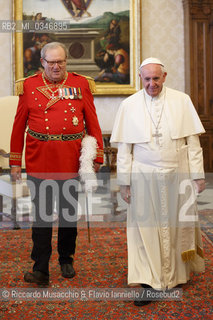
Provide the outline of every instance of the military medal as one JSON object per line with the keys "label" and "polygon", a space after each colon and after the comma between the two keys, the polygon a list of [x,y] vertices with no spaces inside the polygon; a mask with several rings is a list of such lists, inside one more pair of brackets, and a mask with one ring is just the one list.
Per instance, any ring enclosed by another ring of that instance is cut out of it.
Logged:
{"label": "military medal", "polygon": [[76,88],[73,88],[74,94],[74,99],[78,99],[77,90]]}
{"label": "military medal", "polygon": [[69,92],[67,88],[64,88],[65,95],[65,99],[69,99]]}
{"label": "military medal", "polygon": [[74,95],[72,89],[73,88],[69,88],[70,96],[69,97],[70,99],[74,99]]}
{"label": "military medal", "polygon": [[72,93],[71,98],[72,99],[76,98],[74,96],[74,91],[72,87],[71,89]]}
{"label": "military medal", "polygon": [[75,115],[72,120],[73,125],[76,126],[78,125],[79,121],[77,117]]}
{"label": "military medal", "polygon": [[80,87],[76,89],[78,89],[78,95],[79,99],[83,99],[82,98],[81,88]]}
{"label": "military medal", "polygon": [[58,94],[59,98],[63,100],[63,92],[62,88],[59,88],[58,90]]}

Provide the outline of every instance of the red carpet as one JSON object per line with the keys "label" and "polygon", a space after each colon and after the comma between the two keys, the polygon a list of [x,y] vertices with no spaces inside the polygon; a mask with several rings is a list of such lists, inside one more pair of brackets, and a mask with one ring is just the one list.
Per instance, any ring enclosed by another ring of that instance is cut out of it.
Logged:
{"label": "red carpet", "polygon": [[[183,298],[179,301],[156,301],[144,307],[135,307],[132,301],[83,301],[79,300],[71,301],[64,300],[56,301],[26,301],[22,300],[6,301],[0,301],[0,319],[45,319],[49,318],[58,319],[136,319],[212,319],[212,283],[213,279],[212,270],[213,261],[212,250],[212,244],[209,238],[204,234],[204,245],[206,260],[206,270],[204,274],[198,274],[193,276],[190,282],[182,286],[183,290]],[[62,278],[57,260],[56,244],[57,234],[55,229],[53,240],[53,253],[50,264],[50,284],[49,288],[67,288],[71,289],[76,288],[127,288],[127,261],[126,234],[125,223],[121,223],[115,228],[109,227],[91,229],[91,243],[88,245],[87,236],[87,229],[79,229],[77,249],[75,257],[75,269],[77,274],[75,278],[69,280]],[[32,269],[32,263],[30,259],[31,245],[31,231],[28,229],[22,230],[2,230],[0,236],[1,256],[0,278],[1,288],[37,288],[37,286],[28,284],[23,281],[23,273]]]}

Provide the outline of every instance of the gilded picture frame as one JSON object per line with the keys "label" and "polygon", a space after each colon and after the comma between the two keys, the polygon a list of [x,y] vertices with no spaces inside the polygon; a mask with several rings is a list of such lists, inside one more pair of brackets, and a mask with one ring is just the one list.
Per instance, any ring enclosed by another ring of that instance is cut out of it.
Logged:
{"label": "gilded picture frame", "polygon": [[[62,42],[67,46],[69,54],[68,59],[68,71],[72,72],[76,72],[80,74],[93,77],[96,82],[96,91],[95,95],[129,95],[134,93],[140,88],[140,84],[138,74],[138,70],[141,59],[141,0],[120,0],[120,8],[117,0],[108,1],[106,0],[58,0],[58,7],[55,7],[55,11],[66,10],[67,14],[62,16],[62,18],[43,17],[43,13],[36,11],[35,4],[40,0],[34,0],[32,10],[29,6],[31,0],[27,2],[27,8],[24,7],[26,0],[14,0],[14,19],[19,26],[14,34],[15,52],[15,80],[29,76],[33,70],[28,71],[28,60],[32,50],[33,44],[29,42],[29,37],[31,42],[34,36],[34,43],[44,43],[39,40],[46,35],[47,41],[57,41]],[[96,1],[99,1],[99,12],[94,7]],[[86,5],[81,8],[74,4],[80,2]],[[108,2],[111,6],[111,11],[108,11]],[[59,29],[62,23],[65,29]],[[44,4],[50,0],[42,0]],[[37,21],[37,15],[40,15],[39,21]],[[46,30],[41,29],[47,25]],[[101,1],[103,2],[103,8],[100,4]]]}

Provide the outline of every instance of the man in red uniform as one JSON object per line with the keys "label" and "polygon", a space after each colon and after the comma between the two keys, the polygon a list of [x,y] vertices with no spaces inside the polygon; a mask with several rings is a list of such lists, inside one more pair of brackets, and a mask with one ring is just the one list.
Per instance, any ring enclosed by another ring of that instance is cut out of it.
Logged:
{"label": "man in red uniform", "polygon": [[33,247],[31,257],[35,261],[32,273],[28,272],[24,275],[24,280],[31,283],[44,284],[49,284],[49,261],[51,254],[52,222],[51,218],[55,199],[57,208],[59,213],[58,244],[59,261],[63,277],[72,278],[75,274],[73,266],[73,258],[77,233],[77,218],[78,180],[79,160],[81,148],[81,141],[86,132],[96,138],[98,147],[94,167],[96,172],[103,161],[103,151],[102,136],[88,80],[83,76],[66,72],[66,64],[67,54],[66,47],[60,43],[52,42],[44,46],[41,51],[41,63],[44,69],[42,74],[35,75],[19,82],[17,87],[19,92],[19,102],[14,122],[11,140],[11,148],[10,159],[11,173],[13,180],[19,180],[21,176],[21,163],[25,131],[27,126],[25,161],[33,207],[34,220],[32,230]]}

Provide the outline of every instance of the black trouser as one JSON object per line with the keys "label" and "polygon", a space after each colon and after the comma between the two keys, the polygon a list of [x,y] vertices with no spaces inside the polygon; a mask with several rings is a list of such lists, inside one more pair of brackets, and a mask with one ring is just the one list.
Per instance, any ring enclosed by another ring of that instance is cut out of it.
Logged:
{"label": "black trouser", "polygon": [[58,223],[58,242],[59,264],[72,263],[75,251],[77,232],[77,212],[78,190],[78,179],[62,180],[41,180],[28,175],[28,184],[31,192],[33,220],[32,231],[33,248],[32,250],[31,257],[35,262],[33,267],[33,271],[40,271],[49,275],[49,261],[52,251],[52,247],[51,243],[52,237],[52,221],[55,202],[59,216]]}

